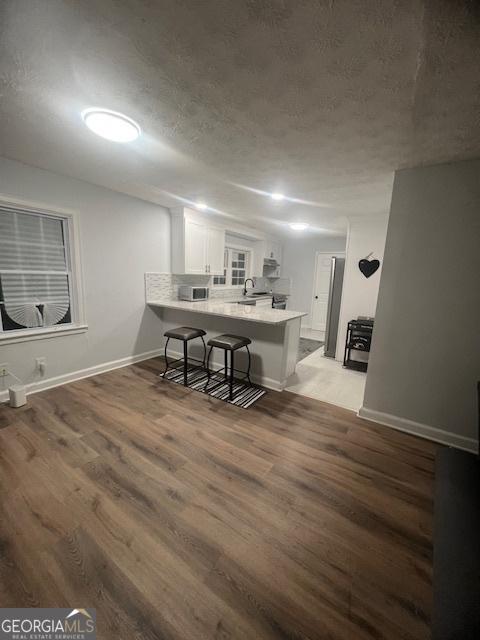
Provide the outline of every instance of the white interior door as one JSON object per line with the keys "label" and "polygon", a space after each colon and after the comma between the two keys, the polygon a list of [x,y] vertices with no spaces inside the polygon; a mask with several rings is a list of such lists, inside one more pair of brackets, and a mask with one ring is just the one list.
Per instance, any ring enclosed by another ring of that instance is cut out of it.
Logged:
{"label": "white interior door", "polygon": [[204,225],[193,220],[185,219],[185,273],[190,274],[205,274],[207,271],[206,249],[207,243],[207,231]]}
{"label": "white interior door", "polygon": [[311,329],[325,332],[326,326],[331,272],[332,262],[332,254],[323,254],[319,253],[316,257],[316,262],[313,297],[312,310],[312,318]]}

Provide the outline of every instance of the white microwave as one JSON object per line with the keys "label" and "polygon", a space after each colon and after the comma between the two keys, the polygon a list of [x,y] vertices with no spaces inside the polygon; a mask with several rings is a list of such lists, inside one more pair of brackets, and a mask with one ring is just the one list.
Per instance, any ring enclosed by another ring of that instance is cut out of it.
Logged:
{"label": "white microwave", "polygon": [[209,297],[209,287],[204,287],[185,285],[180,285],[178,292],[178,296],[180,300],[195,301],[207,300]]}

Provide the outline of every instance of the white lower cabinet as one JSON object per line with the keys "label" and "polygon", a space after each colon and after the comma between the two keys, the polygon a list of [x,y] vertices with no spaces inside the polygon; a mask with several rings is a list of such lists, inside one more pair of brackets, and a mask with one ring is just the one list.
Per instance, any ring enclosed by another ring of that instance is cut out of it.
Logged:
{"label": "white lower cabinet", "polygon": [[272,299],[271,298],[258,300],[257,299],[256,304],[257,307],[270,308],[272,307]]}

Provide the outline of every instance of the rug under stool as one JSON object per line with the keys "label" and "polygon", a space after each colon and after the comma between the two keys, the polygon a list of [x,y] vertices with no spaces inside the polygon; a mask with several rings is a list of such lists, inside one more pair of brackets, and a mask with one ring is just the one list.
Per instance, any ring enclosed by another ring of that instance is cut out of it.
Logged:
{"label": "rug under stool", "polygon": [[[267,393],[265,390],[254,385],[250,386],[240,381],[235,380],[233,386],[233,400],[229,400],[229,385],[222,375],[211,374],[209,388],[206,393],[205,386],[207,379],[207,374],[203,371],[196,368],[191,368],[187,373],[187,387],[201,393],[205,393],[210,396],[236,406],[246,409],[250,407]],[[168,370],[164,378],[168,381],[183,385],[184,383],[184,377],[183,368],[173,368]]]}

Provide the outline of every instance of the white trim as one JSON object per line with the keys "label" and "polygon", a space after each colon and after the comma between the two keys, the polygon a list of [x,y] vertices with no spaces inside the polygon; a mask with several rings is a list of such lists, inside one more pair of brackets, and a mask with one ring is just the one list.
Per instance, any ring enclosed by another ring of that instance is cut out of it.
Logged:
{"label": "white trim", "polygon": [[50,327],[42,328],[31,330],[23,330],[0,333],[0,346],[35,340],[51,338],[58,334],[65,335],[69,335],[83,333],[88,330],[88,325],[78,325],[67,324],[63,325],[57,325]]}
{"label": "white trim", "polygon": [[[310,315],[311,323],[309,328],[316,331],[326,331],[326,327],[323,329],[313,328],[313,316],[315,295],[317,280],[318,258],[321,255],[329,255],[335,257],[345,258],[346,254],[341,251],[337,252],[321,251],[316,251],[314,259],[314,269],[312,289],[311,300]],[[343,293],[343,281],[342,283],[342,295]],[[327,305],[328,307],[328,300]]]}
{"label": "white trim", "polygon": [[362,406],[359,410],[357,415],[361,418],[393,428],[400,431],[408,433],[446,445],[471,452],[476,453],[478,449],[478,443],[475,439],[463,436],[418,422],[390,414],[370,409]]}
{"label": "white trim", "polygon": [[242,243],[231,242],[225,243],[225,248],[228,249],[233,249],[239,251],[247,252],[252,253],[254,249],[253,248],[252,246],[244,245],[240,244]]}
{"label": "white trim", "polygon": [[27,211],[34,213],[43,213],[57,216],[72,216],[78,213],[76,211],[66,207],[59,208],[43,202],[30,200],[11,196],[3,192],[0,192],[0,204],[4,204],[6,206],[21,207]]}
{"label": "white trim", "polygon": [[[234,246],[234,243],[225,244],[224,252],[227,256],[227,266],[224,265],[225,276],[217,274],[211,276],[211,287],[216,290],[227,289],[243,289],[244,284],[239,284],[235,285],[231,284],[232,276],[232,251],[245,253],[246,257],[245,262],[245,278],[244,280],[252,277],[251,275],[253,267],[253,249],[249,247]],[[225,277],[226,283],[221,285],[214,283],[214,277]]]}
{"label": "white trim", "polygon": [[[154,350],[108,362],[90,367],[44,380],[42,380],[26,385],[28,395],[66,384],[130,365],[145,360],[158,356],[163,354],[163,348]],[[8,401],[8,389],[0,392],[0,402],[4,402]]]}
{"label": "white trim", "polygon": [[[44,380],[39,381],[26,385],[27,395],[39,392],[90,377],[156,357],[164,355],[164,348],[154,350],[97,365],[91,367]],[[282,391],[285,385],[281,385],[275,380],[265,377],[259,377],[252,375],[252,380],[256,383],[269,389],[277,391]],[[8,402],[9,398],[8,389],[0,391],[0,402]],[[168,350],[168,355],[174,357],[183,357],[183,353]],[[215,366],[223,366],[223,363],[212,361]]]}
{"label": "white trim", "polygon": [[[77,211],[64,207],[60,208],[43,203],[10,196],[0,191],[0,205],[16,207],[28,213],[48,215],[63,219],[66,223],[69,240],[66,249],[67,268],[71,300],[71,307],[72,323],[65,326],[65,331],[70,328],[74,334],[81,329],[86,329],[84,281],[81,257],[81,241],[79,215]],[[5,336],[1,335],[0,344],[7,344],[18,340],[9,340],[15,336]],[[28,332],[31,338],[27,338],[27,333],[22,332],[25,339],[33,339],[34,333]]]}

